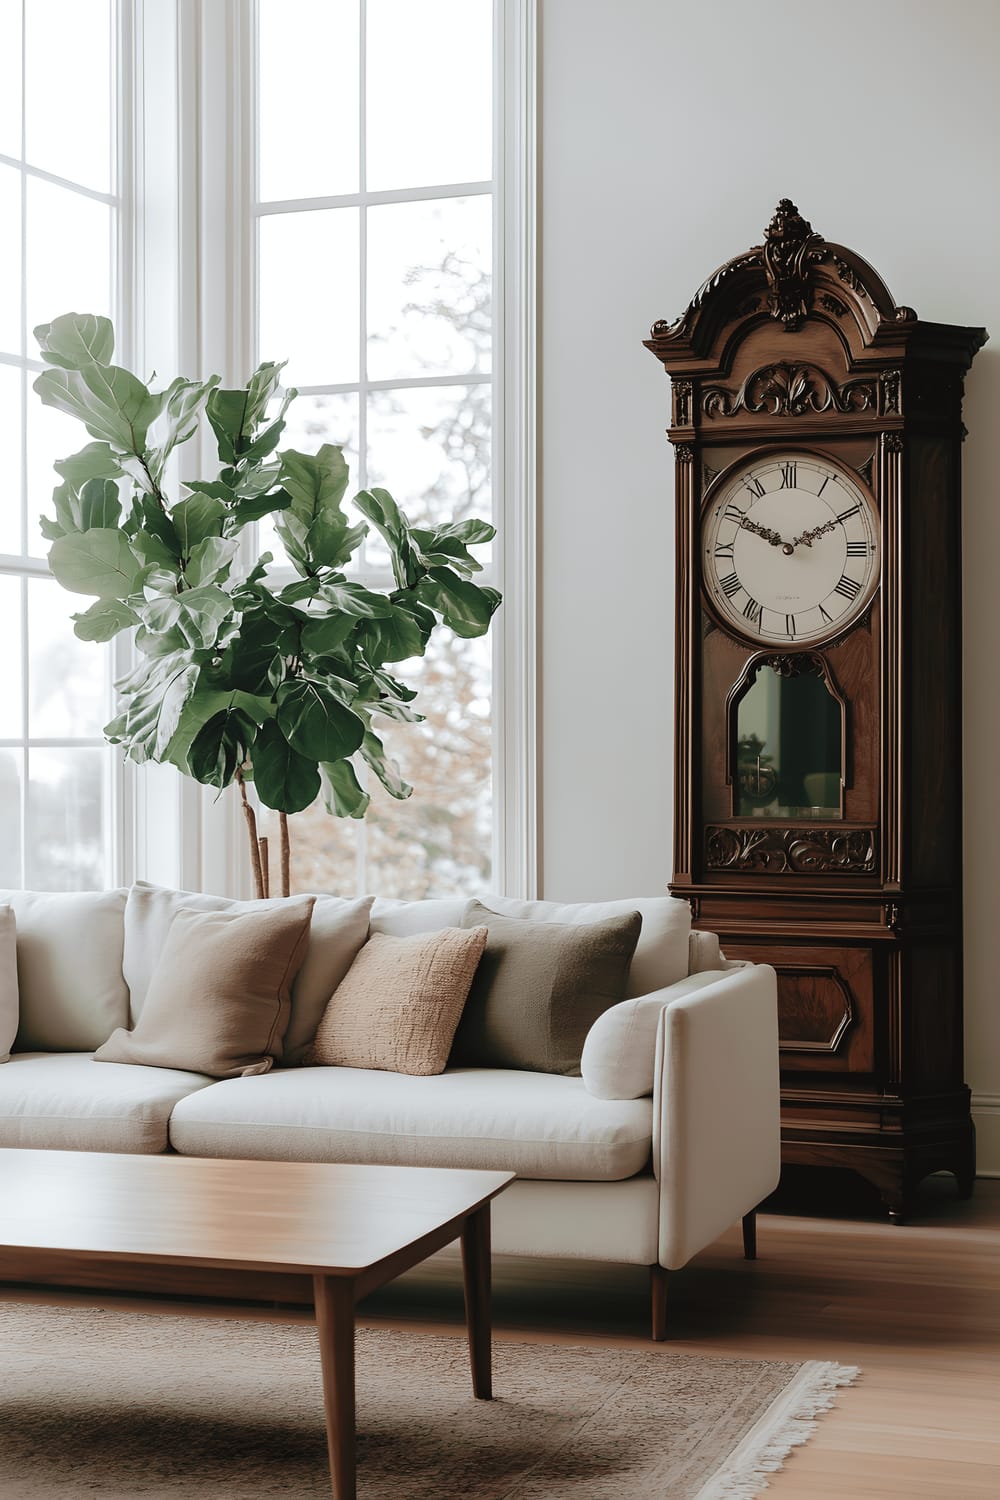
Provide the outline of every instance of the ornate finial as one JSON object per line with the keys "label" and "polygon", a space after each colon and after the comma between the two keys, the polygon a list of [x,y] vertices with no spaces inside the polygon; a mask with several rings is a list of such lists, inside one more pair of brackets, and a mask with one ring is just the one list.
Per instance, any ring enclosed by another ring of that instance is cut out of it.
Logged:
{"label": "ornate finial", "polygon": [[768,303],[771,315],[782,322],[787,331],[796,331],[808,312],[811,295],[809,280],[809,261],[814,248],[823,238],[814,232],[810,223],[801,216],[795,204],[788,199],[781,199],[764,234],[764,264],[769,288]]}

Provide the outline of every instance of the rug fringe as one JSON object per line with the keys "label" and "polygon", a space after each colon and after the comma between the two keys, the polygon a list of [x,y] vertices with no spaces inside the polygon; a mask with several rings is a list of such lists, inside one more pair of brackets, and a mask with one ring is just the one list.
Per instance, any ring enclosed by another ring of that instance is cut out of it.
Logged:
{"label": "rug fringe", "polygon": [[768,1476],[781,1470],[792,1449],[808,1441],[816,1429],[818,1417],[833,1406],[837,1389],[853,1383],[860,1373],[859,1367],[845,1366],[830,1362],[809,1361],[728,1457],[724,1465],[697,1493],[694,1500],[752,1500],[768,1487]]}

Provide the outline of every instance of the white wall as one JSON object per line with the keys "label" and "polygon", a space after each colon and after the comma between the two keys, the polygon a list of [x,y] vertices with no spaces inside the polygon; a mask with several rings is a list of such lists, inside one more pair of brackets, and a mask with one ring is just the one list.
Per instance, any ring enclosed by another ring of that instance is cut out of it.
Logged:
{"label": "white wall", "polygon": [[641,342],[654,318],[675,318],[710,271],[760,239],[779,197],[790,196],[818,232],[861,253],[922,319],[992,327],[995,342],[979,354],[967,383],[964,471],[966,650],[966,978],[967,1076],[975,1092],[981,1168],[1000,1173],[1000,1012],[994,966],[1000,836],[1000,611],[997,607],[1000,519],[994,476],[1000,468],[1000,203],[994,159],[1000,139],[1000,54],[996,0],[843,0],[834,8],[777,0],[539,0],[541,121],[541,527],[542,893],[568,899],[663,891],[671,873],[672,701],[672,459],[666,439],[668,380]]}

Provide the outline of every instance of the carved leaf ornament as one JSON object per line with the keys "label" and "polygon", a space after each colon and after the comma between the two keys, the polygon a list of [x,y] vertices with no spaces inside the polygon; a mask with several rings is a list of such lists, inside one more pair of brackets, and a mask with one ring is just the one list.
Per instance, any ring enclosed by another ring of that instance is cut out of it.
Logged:
{"label": "carved leaf ornament", "polygon": [[799,828],[735,828],[723,825],[706,828],[708,869],[735,869],[793,874],[836,873],[871,873],[875,868],[874,831],[869,829],[852,830],[818,829],[806,832]]}
{"label": "carved leaf ornament", "polygon": [[825,412],[831,409],[844,413],[877,409],[876,385],[870,381],[852,381],[839,386],[817,366],[781,362],[754,371],[736,392],[721,386],[706,387],[702,397],[702,411],[708,417],[732,417],[743,409],[752,414],[791,416]]}

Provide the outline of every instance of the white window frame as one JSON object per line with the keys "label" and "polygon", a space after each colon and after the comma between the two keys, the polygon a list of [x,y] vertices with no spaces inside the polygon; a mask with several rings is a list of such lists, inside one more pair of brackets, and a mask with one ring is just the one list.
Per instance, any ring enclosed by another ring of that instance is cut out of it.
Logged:
{"label": "white window frame", "polygon": [[[130,260],[136,292],[131,344],[141,368],[203,377],[217,371],[225,384],[243,383],[252,367],[255,347],[255,234],[246,231],[253,221],[255,7],[246,0],[179,0],[168,10],[160,0],[120,0],[131,12],[129,44],[136,80],[131,109],[137,205],[142,204]],[[493,627],[494,888],[509,895],[534,896],[537,888],[536,793],[535,316],[536,0],[494,0],[494,241],[493,488],[499,535],[494,572],[505,601]],[[140,877],[241,896],[252,895],[244,829],[234,795],[217,796],[166,769],[146,767],[136,781],[135,868]],[[191,476],[215,463],[209,439],[188,444],[180,458]],[[369,382],[369,386],[442,384],[423,378],[411,381]],[[164,182],[179,184],[173,208],[161,188]],[[176,304],[162,294],[166,285],[177,286]]]}
{"label": "white window frame", "polygon": [[[31,388],[32,377],[47,367],[31,350],[31,329],[27,327],[26,300],[28,211],[27,186],[29,179],[48,182],[110,207],[114,213],[114,233],[110,247],[110,296],[113,322],[118,326],[130,297],[129,264],[127,250],[131,179],[127,143],[130,112],[126,101],[129,88],[129,61],[123,39],[127,33],[129,0],[115,0],[110,9],[110,84],[113,102],[114,133],[111,143],[111,191],[104,191],[61,177],[27,162],[24,150],[24,40],[22,28],[22,133],[20,158],[0,157],[0,161],[21,172],[21,354],[0,352],[0,364],[21,371],[22,391],[20,433],[21,483],[18,499],[21,554],[0,554],[0,576],[22,579],[20,610],[21,640],[21,737],[0,739],[0,749],[18,749],[24,754],[19,811],[21,838],[18,884],[25,886],[31,828],[29,816],[30,761],[32,750],[94,748],[104,751],[103,846],[111,882],[115,885],[132,879],[134,846],[132,800],[119,757],[113,754],[102,735],[43,737],[30,734],[30,645],[27,584],[33,580],[53,577],[45,558],[29,555],[27,528],[33,516],[28,504],[28,465],[27,428],[29,403],[38,400]],[[109,676],[117,676],[121,658],[115,649],[110,654]],[[74,609],[69,595],[64,598],[67,627]]]}

